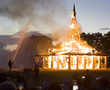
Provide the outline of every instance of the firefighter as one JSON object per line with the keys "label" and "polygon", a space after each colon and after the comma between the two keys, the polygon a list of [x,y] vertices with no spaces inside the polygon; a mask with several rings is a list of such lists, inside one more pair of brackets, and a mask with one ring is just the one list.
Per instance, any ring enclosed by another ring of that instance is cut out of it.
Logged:
{"label": "firefighter", "polygon": [[35,56],[33,59],[33,65],[34,71],[38,77],[39,74],[39,67],[38,60],[36,60]]}
{"label": "firefighter", "polygon": [[8,63],[9,71],[12,71],[12,64],[13,64],[12,60],[9,59]]}

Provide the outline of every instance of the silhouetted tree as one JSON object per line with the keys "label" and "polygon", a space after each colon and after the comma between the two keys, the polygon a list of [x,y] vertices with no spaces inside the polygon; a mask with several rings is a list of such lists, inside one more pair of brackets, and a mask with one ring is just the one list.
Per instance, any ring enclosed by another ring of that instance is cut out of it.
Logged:
{"label": "silhouetted tree", "polygon": [[87,41],[89,45],[90,45],[96,49],[97,50],[101,52],[103,53],[101,54],[106,54],[110,55],[110,32],[107,33],[103,35],[103,34],[98,32],[96,33],[90,33],[92,34],[88,33],[83,33],[85,32],[81,33],[81,37],[82,39]]}

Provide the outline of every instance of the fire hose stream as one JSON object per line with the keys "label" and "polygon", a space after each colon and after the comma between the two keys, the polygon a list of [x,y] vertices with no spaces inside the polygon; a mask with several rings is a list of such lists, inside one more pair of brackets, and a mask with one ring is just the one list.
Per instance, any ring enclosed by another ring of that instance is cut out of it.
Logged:
{"label": "fire hose stream", "polygon": [[12,60],[13,60],[13,63],[16,59],[16,57],[20,49],[24,39],[26,34],[29,27],[32,23],[32,21],[29,21],[26,25],[24,29],[23,30],[23,31],[20,36],[21,36],[21,37],[18,42],[17,49],[16,47],[15,53]]}

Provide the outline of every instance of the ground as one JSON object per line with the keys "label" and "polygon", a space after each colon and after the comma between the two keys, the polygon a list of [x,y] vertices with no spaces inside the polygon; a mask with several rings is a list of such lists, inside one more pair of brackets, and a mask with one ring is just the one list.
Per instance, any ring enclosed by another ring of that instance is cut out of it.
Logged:
{"label": "ground", "polygon": [[40,70],[39,76],[35,75],[37,74],[31,70],[27,69],[25,70],[17,71],[9,72],[6,71],[4,73],[3,70],[0,72],[5,74],[9,77],[7,78],[11,80],[16,83],[17,83],[18,79],[17,81],[18,77],[22,78],[22,82],[24,80],[29,88],[35,87],[38,86],[42,86],[42,85],[44,81],[53,82],[61,83],[65,81],[66,80],[72,81],[73,80],[80,80],[82,75],[87,74],[88,76],[91,80],[94,79],[99,76],[102,76],[108,79],[109,81],[110,79],[110,71],[108,70],[104,71],[106,70],[98,71],[89,71],[91,70],[82,71],[84,70],[80,71],[60,71],[44,70]]}

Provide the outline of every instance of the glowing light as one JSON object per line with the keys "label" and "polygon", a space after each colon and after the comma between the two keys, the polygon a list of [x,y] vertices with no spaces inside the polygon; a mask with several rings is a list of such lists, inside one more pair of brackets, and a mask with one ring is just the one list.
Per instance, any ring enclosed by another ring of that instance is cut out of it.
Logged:
{"label": "glowing light", "polygon": [[57,69],[57,56],[53,56],[53,68],[56,69]]}
{"label": "glowing light", "polygon": [[73,90],[78,90],[79,89],[78,85],[73,85]]}
{"label": "glowing light", "polygon": [[83,79],[84,79],[87,77],[85,76],[80,77]]}
{"label": "glowing light", "polygon": [[[80,69],[81,70],[88,69],[92,70],[93,69],[99,69],[100,67],[100,62],[101,56],[93,56],[95,55],[90,56],[89,54],[97,54],[97,50],[96,50],[92,47],[88,45],[86,41],[82,40],[81,41],[80,34],[81,33],[78,27],[78,25],[76,21],[76,19],[74,15],[74,11],[72,14],[72,22],[70,26],[71,30],[70,31],[70,35],[68,36],[67,37],[68,40],[63,42],[62,44],[62,48],[58,49],[52,49],[51,51],[55,53],[56,56],[49,56],[48,61],[48,68],[53,69],[65,70],[70,68],[72,70]],[[80,54],[75,56],[73,55],[71,55],[71,53],[74,54]],[[108,58],[104,58],[106,62],[106,60]],[[66,55],[68,54],[70,53],[70,55]],[[84,76],[81,78],[85,78]],[[94,51],[96,52],[93,52]],[[80,55],[81,54],[83,55]]]}
{"label": "glowing light", "polygon": [[51,64],[52,56],[49,56],[48,61],[48,68],[51,68]]}
{"label": "glowing light", "polygon": [[82,56],[79,56],[79,69],[84,69],[84,65],[85,59],[84,61],[84,56],[80,57]]}
{"label": "glowing light", "polygon": [[71,69],[73,69],[73,70],[77,68],[77,57],[76,56],[72,56],[72,58]]}
{"label": "glowing light", "polygon": [[70,26],[70,28],[74,29],[75,25],[72,23]]}

